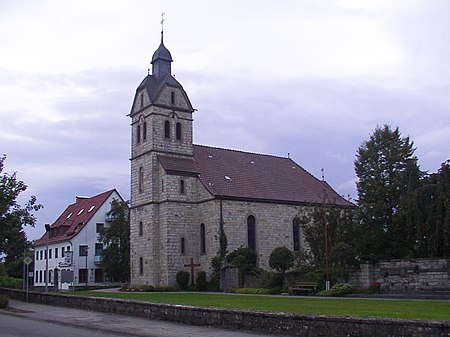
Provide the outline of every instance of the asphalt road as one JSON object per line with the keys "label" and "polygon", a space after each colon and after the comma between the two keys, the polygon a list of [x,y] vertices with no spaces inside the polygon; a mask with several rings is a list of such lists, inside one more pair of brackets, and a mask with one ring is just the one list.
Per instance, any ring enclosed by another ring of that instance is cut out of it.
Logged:
{"label": "asphalt road", "polygon": [[191,336],[202,337],[245,337],[268,336],[264,334],[246,331],[236,331],[200,326],[195,326],[169,322],[153,320],[137,317],[89,311],[77,309],[31,303],[14,300],[10,300],[8,309],[0,309],[0,337],[73,337],[81,337],[85,336],[94,337],[110,336],[137,337],[187,337]]}

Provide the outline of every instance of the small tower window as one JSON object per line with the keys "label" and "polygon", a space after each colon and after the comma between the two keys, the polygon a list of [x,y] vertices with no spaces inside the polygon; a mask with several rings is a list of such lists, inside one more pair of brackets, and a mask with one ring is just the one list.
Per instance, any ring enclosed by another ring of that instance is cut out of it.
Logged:
{"label": "small tower window", "polygon": [[141,256],[139,259],[139,275],[143,275],[143,271],[144,267],[143,259]]}
{"label": "small tower window", "polygon": [[143,235],[143,224],[141,220],[139,223],[138,234],[141,238]]}
{"label": "small tower window", "polygon": [[180,180],[180,194],[185,194],[185,182],[184,180]]}
{"label": "small tower window", "polygon": [[186,254],[185,253],[185,239],[183,236],[181,239],[180,246],[180,250],[182,255]]}
{"label": "small tower window", "polygon": [[181,123],[177,122],[179,123],[176,123],[176,138],[177,140],[181,140]]}
{"label": "small tower window", "polygon": [[147,137],[147,124],[148,123],[144,122],[142,127],[143,141],[145,141]]}
{"label": "small tower window", "polygon": [[175,104],[175,93],[173,90],[171,93],[171,104]]}
{"label": "small tower window", "polygon": [[144,175],[144,171],[143,167],[140,167],[139,170],[139,179],[138,177],[139,181],[138,184],[139,192],[142,193],[143,191],[143,185]]}
{"label": "small tower window", "polygon": [[161,179],[161,191],[164,192],[164,179]]}
{"label": "small tower window", "polygon": [[137,125],[136,134],[136,142],[139,143],[140,143],[141,139],[141,126],[139,125]]}
{"label": "small tower window", "polygon": [[144,103],[144,99],[142,98],[144,98],[142,93],[141,92],[140,99],[140,108],[143,108]]}
{"label": "small tower window", "polygon": [[202,254],[206,254],[206,230],[205,225],[203,222],[200,226],[200,253]]}
{"label": "small tower window", "polygon": [[170,123],[169,121],[165,121],[164,128],[164,134],[166,139],[169,139],[170,137]]}
{"label": "small tower window", "polygon": [[253,215],[249,215],[247,219],[247,223],[248,241],[248,247],[256,251],[256,233],[255,218]]}

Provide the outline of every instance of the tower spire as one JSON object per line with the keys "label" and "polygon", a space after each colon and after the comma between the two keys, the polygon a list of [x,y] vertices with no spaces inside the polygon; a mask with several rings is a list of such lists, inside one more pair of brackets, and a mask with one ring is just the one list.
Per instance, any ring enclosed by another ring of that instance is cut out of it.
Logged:
{"label": "tower spire", "polygon": [[151,63],[152,65],[152,75],[164,75],[168,74],[171,75],[171,66],[172,58],[170,53],[164,45],[163,41],[164,25],[164,21],[165,21],[164,17],[165,13],[163,11],[161,14],[161,41],[160,45],[153,55]]}

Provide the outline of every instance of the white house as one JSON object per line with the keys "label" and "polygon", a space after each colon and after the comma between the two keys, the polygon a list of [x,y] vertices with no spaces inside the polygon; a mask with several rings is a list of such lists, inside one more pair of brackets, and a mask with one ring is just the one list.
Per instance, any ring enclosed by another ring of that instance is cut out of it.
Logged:
{"label": "white house", "polygon": [[123,200],[117,191],[113,189],[92,197],[76,197],[75,203],[69,205],[53,224],[46,225],[46,232],[35,244],[35,260],[34,267],[35,271],[34,286],[41,287],[49,287],[61,289],[68,289],[73,286],[83,286],[103,283],[108,281],[107,275],[104,274],[101,265],[103,245],[99,240],[99,233],[102,228],[109,226],[112,220],[107,214],[111,208],[111,203],[114,199]]}

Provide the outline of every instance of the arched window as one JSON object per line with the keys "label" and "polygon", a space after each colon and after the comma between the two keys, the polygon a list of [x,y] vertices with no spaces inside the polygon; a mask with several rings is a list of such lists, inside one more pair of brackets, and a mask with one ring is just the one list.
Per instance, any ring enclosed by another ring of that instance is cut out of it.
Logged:
{"label": "arched window", "polygon": [[144,171],[143,167],[140,167],[139,170],[139,184],[138,182],[139,192],[142,193],[143,191],[144,175]]}
{"label": "arched window", "polygon": [[248,243],[248,247],[256,251],[256,229],[255,222],[256,224],[255,218],[253,215],[249,215],[247,219],[247,225]]}
{"label": "arched window", "polygon": [[293,232],[293,250],[296,251],[300,251],[300,222],[299,218],[295,217],[293,220],[293,228],[292,226]]}
{"label": "arched window", "polygon": [[143,125],[142,130],[143,138],[142,136],[143,140],[144,141],[145,141],[147,137],[147,122],[144,122]]}
{"label": "arched window", "polygon": [[200,253],[202,254],[206,254],[206,230],[205,225],[203,222],[200,226]]}
{"label": "arched window", "polygon": [[137,125],[136,134],[136,143],[140,143],[141,139],[141,126],[139,125]]}
{"label": "arched window", "polygon": [[169,121],[165,121],[164,126],[164,134],[166,139],[169,139],[170,137],[170,123]]}
{"label": "arched window", "polygon": [[143,275],[144,266],[143,259],[141,256],[139,259],[139,275]]}
{"label": "arched window", "polygon": [[181,140],[181,123],[177,122],[179,123],[176,123],[176,138],[177,140]]}
{"label": "arched window", "polygon": [[185,238],[183,237],[182,236],[180,246],[181,254],[184,255],[185,253]]}
{"label": "arched window", "polygon": [[185,182],[184,180],[180,180],[180,194],[185,194]]}
{"label": "arched window", "polygon": [[139,223],[138,233],[140,237],[143,236],[143,224],[141,220]]}

